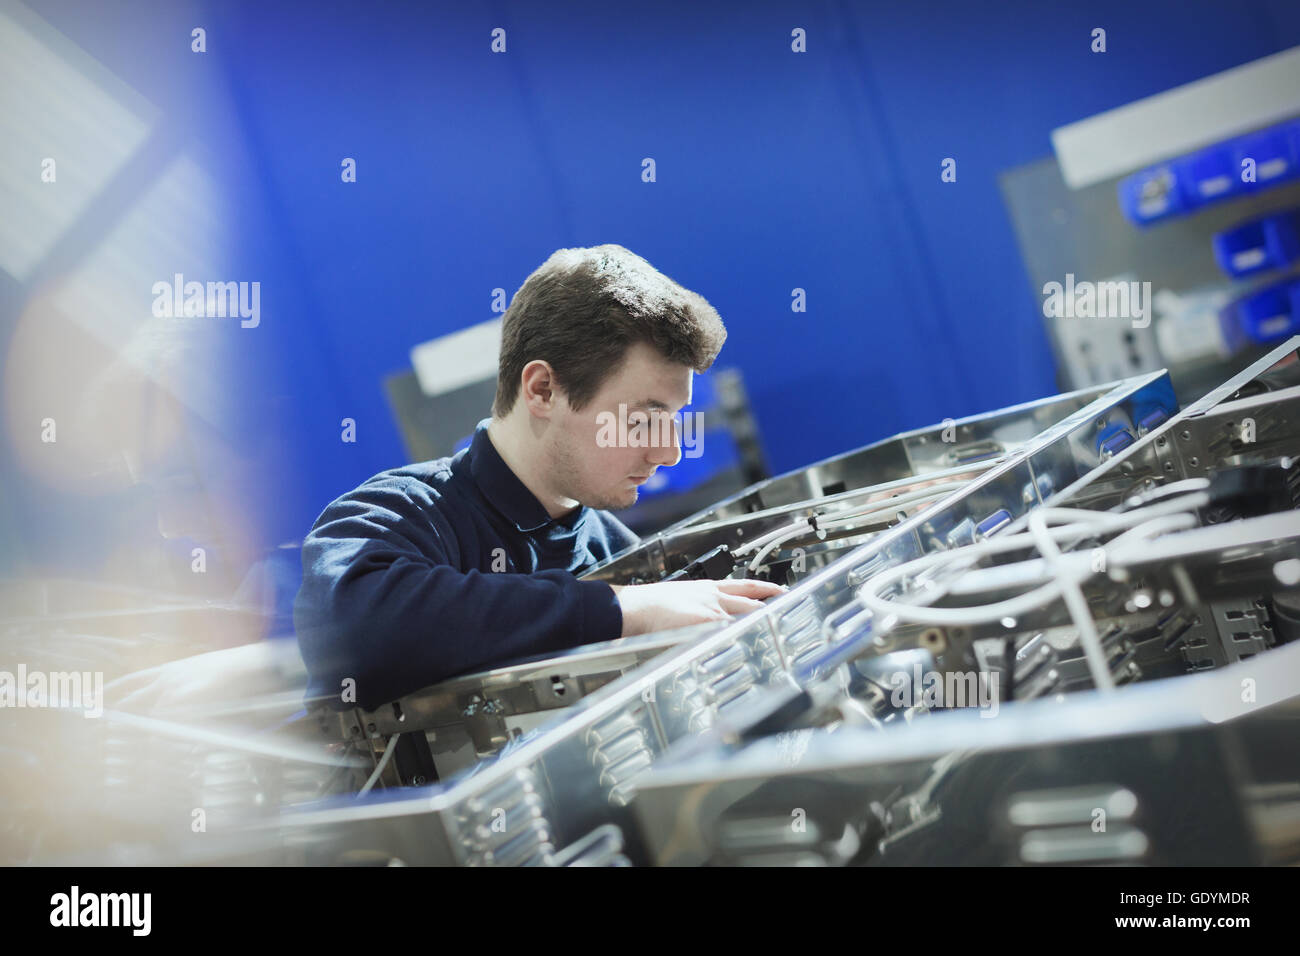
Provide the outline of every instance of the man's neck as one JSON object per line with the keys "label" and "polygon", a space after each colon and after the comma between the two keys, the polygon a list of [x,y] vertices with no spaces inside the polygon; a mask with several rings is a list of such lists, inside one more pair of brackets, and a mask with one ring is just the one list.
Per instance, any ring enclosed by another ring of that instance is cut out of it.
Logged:
{"label": "man's neck", "polygon": [[552,519],[563,517],[579,506],[578,502],[553,492],[548,485],[545,476],[537,466],[539,459],[538,440],[527,428],[526,423],[522,424],[513,418],[500,419],[493,417],[487,429],[489,439],[506,465],[542,505]]}

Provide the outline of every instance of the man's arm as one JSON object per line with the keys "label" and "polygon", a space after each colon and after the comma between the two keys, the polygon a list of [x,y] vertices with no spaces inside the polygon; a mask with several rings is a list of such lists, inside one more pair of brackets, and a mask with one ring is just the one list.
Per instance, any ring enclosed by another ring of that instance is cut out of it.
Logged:
{"label": "man's arm", "polygon": [[580,581],[567,571],[555,570],[529,574],[459,571],[448,548],[449,526],[442,531],[402,487],[383,485],[359,489],[328,507],[303,544],[303,584],[295,604],[295,622],[304,659],[314,678],[333,692],[349,677],[356,681],[357,702],[368,709],[451,676],[510,659],[616,638],[622,633],[621,609],[611,586],[603,582]]}
{"label": "man's arm", "polygon": [[415,483],[405,488],[394,485],[365,486],[330,505],[309,534],[303,546],[303,582],[295,604],[295,624],[304,661],[317,683],[335,694],[347,678],[355,681],[357,704],[370,709],[446,678],[517,658],[708,621],[720,621],[761,607],[761,601],[786,590],[778,585],[750,580],[669,582],[621,587],[598,581],[581,581],[565,570],[548,570],[531,574],[460,571],[447,542],[454,540],[449,525],[440,531],[432,501],[421,501],[425,486]]}

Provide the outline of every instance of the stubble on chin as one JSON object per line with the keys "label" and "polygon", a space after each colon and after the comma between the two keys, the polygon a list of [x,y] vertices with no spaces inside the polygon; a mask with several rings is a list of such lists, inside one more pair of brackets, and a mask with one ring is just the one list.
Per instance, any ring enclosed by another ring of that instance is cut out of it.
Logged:
{"label": "stubble on chin", "polygon": [[638,489],[632,489],[631,492],[618,497],[612,495],[594,498],[587,505],[596,510],[616,511],[629,508],[635,504],[639,497]]}

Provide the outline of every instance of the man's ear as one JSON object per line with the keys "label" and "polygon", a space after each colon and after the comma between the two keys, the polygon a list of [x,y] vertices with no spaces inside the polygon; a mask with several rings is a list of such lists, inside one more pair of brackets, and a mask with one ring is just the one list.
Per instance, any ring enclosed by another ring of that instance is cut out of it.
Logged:
{"label": "man's ear", "polygon": [[521,374],[521,398],[531,414],[541,417],[548,417],[554,408],[557,397],[554,373],[549,363],[542,360],[533,360],[524,367]]}

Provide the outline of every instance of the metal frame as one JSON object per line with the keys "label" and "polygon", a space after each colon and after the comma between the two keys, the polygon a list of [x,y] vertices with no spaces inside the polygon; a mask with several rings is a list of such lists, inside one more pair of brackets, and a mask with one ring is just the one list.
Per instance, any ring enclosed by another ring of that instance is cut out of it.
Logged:
{"label": "metal frame", "polygon": [[[1096,467],[1106,456],[1098,441],[1115,424],[1134,430],[1155,411],[1171,416],[1177,409],[1166,373],[1160,372],[1125,380],[1028,441],[1017,451],[938,504],[906,520],[824,568],[761,610],[655,659],[597,691],[539,729],[537,736],[441,786],[378,796],[365,803],[289,812],[281,820],[288,833],[324,825],[347,844],[361,837],[347,828],[363,822],[374,837],[403,833],[395,857],[418,836],[417,856],[431,862],[482,864],[511,862],[552,863],[557,853],[604,825],[620,827],[629,859],[644,860],[628,810],[636,780],[675,742],[699,737],[721,717],[760,698],[763,686],[786,685],[836,637],[836,614],[850,602],[854,589],[878,570],[994,529],[1039,504],[1045,496]],[[338,846],[328,838],[321,847]]]}

